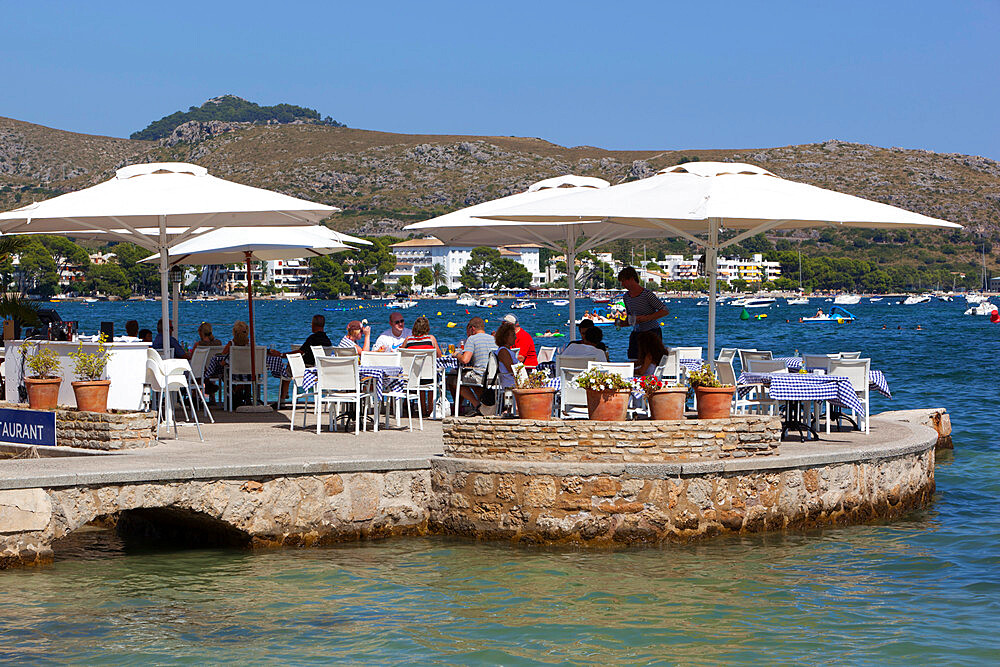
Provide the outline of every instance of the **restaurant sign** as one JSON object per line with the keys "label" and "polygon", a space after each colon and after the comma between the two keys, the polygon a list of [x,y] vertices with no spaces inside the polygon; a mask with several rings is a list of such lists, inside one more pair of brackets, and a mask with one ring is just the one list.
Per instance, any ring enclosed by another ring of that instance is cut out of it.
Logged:
{"label": "restaurant sign", "polygon": [[0,408],[0,442],[19,444],[56,446],[55,412],[49,411],[23,410]]}

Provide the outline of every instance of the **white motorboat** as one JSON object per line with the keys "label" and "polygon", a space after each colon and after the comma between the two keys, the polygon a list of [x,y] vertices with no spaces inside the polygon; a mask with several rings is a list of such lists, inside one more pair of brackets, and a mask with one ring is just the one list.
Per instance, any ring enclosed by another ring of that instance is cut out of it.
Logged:
{"label": "white motorboat", "polygon": [[387,307],[391,309],[408,309],[413,307],[417,305],[417,301],[407,300],[401,300],[397,299],[392,301],[387,304]]}
{"label": "white motorboat", "polygon": [[857,295],[847,294],[843,294],[835,297],[833,303],[839,305],[852,305],[857,304],[861,301],[861,296]]}
{"label": "white motorboat", "polygon": [[847,310],[835,305],[830,308],[830,313],[826,313],[820,312],[811,317],[801,318],[802,323],[849,323],[855,321],[856,317]]}
{"label": "white motorboat", "polygon": [[965,300],[970,304],[979,304],[983,303],[987,301],[989,297],[979,294],[970,294],[965,294]]}
{"label": "white motorboat", "polygon": [[536,309],[536,304],[532,301],[524,299],[517,299],[511,306],[512,309]]}
{"label": "white motorboat", "polygon": [[883,297],[871,297],[870,300],[871,303],[875,303],[883,301]]}
{"label": "white motorboat", "polygon": [[988,316],[992,314],[993,312],[998,310],[998,307],[988,302],[983,302],[975,305],[964,311],[963,315],[973,315]]}
{"label": "white motorboat", "polygon": [[810,300],[806,297],[798,297],[796,298],[791,298],[787,299],[787,305],[808,305]]}
{"label": "white motorboat", "polygon": [[497,306],[498,302],[495,298],[491,296],[487,296],[479,299],[476,301],[475,306],[481,308],[491,308]]}
{"label": "white motorboat", "polygon": [[549,300],[548,303],[555,306],[566,306],[569,304],[569,300],[565,299],[558,299],[554,300]]}
{"label": "white motorboat", "polygon": [[467,293],[460,293],[456,301],[456,305],[461,306],[476,306],[476,300],[471,294]]}
{"label": "white motorboat", "polygon": [[746,308],[766,308],[776,304],[776,299],[771,297],[747,297],[742,299],[738,299],[731,301],[728,305],[745,307]]}
{"label": "white motorboat", "polygon": [[902,302],[903,305],[912,305],[924,303],[927,303],[931,301],[931,297],[927,295],[913,295],[905,298]]}

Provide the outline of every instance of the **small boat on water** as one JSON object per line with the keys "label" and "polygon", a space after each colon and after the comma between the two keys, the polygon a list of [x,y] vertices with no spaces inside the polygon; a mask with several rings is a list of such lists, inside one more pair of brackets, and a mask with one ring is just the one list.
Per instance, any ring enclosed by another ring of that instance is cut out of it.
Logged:
{"label": "small boat on water", "polygon": [[859,303],[862,297],[858,295],[846,294],[842,294],[844,295],[839,295],[834,298],[833,303],[840,305],[853,305]]}
{"label": "small boat on water", "polygon": [[905,298],[902,302],[903,305],[914,305],[916,304],[927,303],[931,301],[931,297],[927,295],[913,295]]}
{"label": "small boat on water", "polygon": [[536,309],[536,304],[532,301],[525,299],[517,299],[511,306],[512,309]]}
{"label": "small boat on water", "polygon": [[766,308],[776,304],[776,299],[771,297],[747,297],[742,299],[737,299],[728,303],[728,305],[745,307],[746,308]]}
{"label": "small boat on water", "polygon": [[602,304],[610,303],[611,300],[610,297],[600,297],[596,296],[591,298],[592,302]]}
{"label": "small boat on water", "polygon": [[787,299],[787,305],[808,305],[810,300],[806,297],[798,297],[796,298],[791,298]]}
{"label": "small boat on water", "polygon": [[992,314],[993,312],[998,310],[998,307],[988,302],[982,302],[971,307],[964,311],[963,315],[973,315],[988,316]]}
{"label": "small boat on water", "polygon": [[979,294],[966,294],[964,298],[968,304],[980,304],[987,301],[989,297]]}
{"label": "small boat on water", "polygon": [[413,307],[417,305],[417,302],[410,300],[403,300],[397,299],[392,301],[387,304],[387,308],[394,309],[408,309]]}
{"label": "small boat on water", "polygon": [[471,294],[467,293],[460,293],[456,301],[456,305],[461,306],[476,306],[476,300]]}
{"label": "small boat on water", "polygon": [[87,304],[93,303],[97,303],[98,299],[91,297],[87,297],[83,299],[84,304],[85,303],[89,303]]}
{"label": "small boat on water", "polygon": [[476,301],[475,306],[481,308],[490,308],[494,307],[499,304],[496,299],[492,296],[488,296],[479,299]]}
{"label": "small boat on water", "polygon": [[554,300],[549,300],[548,303],[555,306],[566,306],[569,304],[569,300],[565,299],[558,299]]}
{"label": "small boat on water", "polygon": [[871,303],[875,303],[883,301],[883,297],[871,297],[870,300]]}
{"label": "small boat on water", "polygon": [[830,308],[830,313],[819,313],[811,317],[801,319],[802,323],[847,323],[855,321],[855,316],[844,308],[836,305]]}

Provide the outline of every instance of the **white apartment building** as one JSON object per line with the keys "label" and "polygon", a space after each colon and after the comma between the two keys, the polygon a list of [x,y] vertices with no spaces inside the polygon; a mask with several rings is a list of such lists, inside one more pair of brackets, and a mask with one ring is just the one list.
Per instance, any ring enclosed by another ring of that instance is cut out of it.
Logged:
{"label": "white apartment building", "polygon": [[780,263],[771,261],[764,261],[761,254],[756,254],[750,259],[726,258],[720,257],[718,261],[719,272],[717,277],[722,281],[730,281],[739,279],[749,282],[763,282],[772,281],[780,276]]}
{"label": "white apartment building", "polygon": [[312,275],[311,269],[306,259],[293,259],[291,260],[272,260],[266,262],[264,273],[264,282],[272,284],[277,288],[282,289],[290,296],[299,296],[307,291]]}
{"label": "white apartment building", "polygon": [[[427,237],[399,242],[390,246],[397,262],[395,270],[387,276],[387,283],[396,284],[401,276],[415,277],[422,268],[433,269],[434,265],[441,263],[448,278],[447,286],[451,290],[461,290],[460,273],[469,260],[474,246],[451,246],[433,237]],[[518,244],[497,247],[501,255],[522,263],[532,276],[532,285],[540,285],[547,281],[545,275],[540,269],[539,252],[540,246],[533,244]]]}

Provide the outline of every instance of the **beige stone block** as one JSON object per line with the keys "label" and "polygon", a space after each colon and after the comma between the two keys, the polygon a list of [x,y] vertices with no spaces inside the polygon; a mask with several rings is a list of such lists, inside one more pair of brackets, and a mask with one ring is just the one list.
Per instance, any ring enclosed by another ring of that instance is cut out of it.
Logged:
{"label": "beige stone block", "polygon": [[43,489],[28,489],[6,490],[0,491],[0,533],[12,533],[44,530],[49,524],[52,514],[52,504],[48,495]]}

